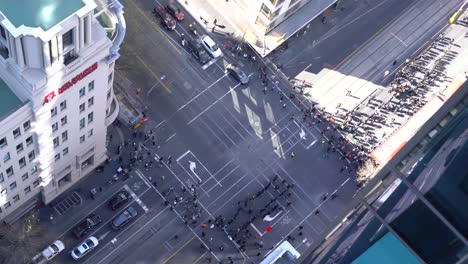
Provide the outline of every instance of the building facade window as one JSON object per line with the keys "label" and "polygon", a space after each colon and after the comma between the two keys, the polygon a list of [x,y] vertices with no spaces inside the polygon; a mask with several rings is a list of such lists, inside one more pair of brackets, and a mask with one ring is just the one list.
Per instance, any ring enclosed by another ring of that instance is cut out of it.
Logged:
{"label": "building facade window", "polygon": [[52,130],[53,132],[57,131],[59,127],[57,122],[56,121],[53,125],[52,123]]}
{"label": "building facade window", "polygon": [[65,148],[64,148],[62,152],[63,156],[66,156],[69,152],[69,148],[67,147]]}
{"label": "building facade window", "polygon": [[40,183],[39,180],[35,180],[33,183],[33,187],[37,187],[39,184]]}
{"label": "building facade window", "polygon": [[26,145],[28,146],[33,143],[33,139],[31,135],[30,137],[26,138]]}
{"label": "building facade window", "polygon": [[22,175],[22,180],[24,181],[28,179],[29,177],[28,173],[26,171],[26,173]]}
{"label": "building facade window", "polygon": [[91,81],[88,85],[88,92],[92,92],[90,91],[94,90],[94,81]]}
{"label": "building facade window", "polygon": [[54,157],[55,162],[56,161],[60,160],[60,153],[56,154]]}
{"label": "building facade window", "polygon": [[53,107],[50,111],[51,111],[51,117],[53,117],[57,115],[57,107]]}
{"label": "building facade window", "polygon": [[20,128],[19,127],[17,128],[13,131],[13,135],[15,139],[16,138],[20,136],[21,134]]}
{"label": "building facade window", "polygon": [[26,161],[25,157],[23,157],[18,161],[20,168],[24,168],[22,167],[26,166]]}
{"label": "building facade window", "polygon": [[32,151],[28,153],[28,157],[29,161],[33,161],[35,157],[35,152],[33,149]]}
{"label": "building facade window", "polygon": [[7,188],[3,188],[2,190],[1,188],[0,195],[2,195],[3,196],[7,194]]}
{"label": "building facade window", "polygon": [[90,97],[88,100],[88,107],[91,107],[94,103],[94,97]]}
{"label": "building facade window", "polygon": [[67,130],[63,132],[62,133],[62,142],[66,142],[68,139],[68,134]]}
{"label": "building facade window", "polygon": [[28,131],[30,129],[31,125],[29,120],[23,123],[23,125],[24,131]]}
{"label": "building facade window", "polygon": [[94,116],[93,117],[93,112],[92,112],[88,114],[88,124],[92,122],[93,122]]}
{"label": "building facade window", "polygon": [[80,89],[79,92],[79,96],[80,98],[84,96],[86,92],[85,89],[85,87],[84,87]]}
{"label": "building facade window", "polygon": [[111,83],[113,78],[113,72],[111,72],[108,76],[108,83]]}
{"label": "building facade window", "polygon": [[60,107],[61,111],[65,110],[67,107],[67,103],[65,99],[64,102],[63,100],[60,104]]}
{"label": "building facade window", "polygon": [[16,148],[17,153],[21,153],[19,152],[23,151],[23,143],[21,143],[17,145]]}
{"label": "building facade window", "polygon": [[59,145],[59,138],[57,137],[56,136],[53,140],[53,144],[54,148],[58,147]]}
{"label": "building facade window", "polygon": [[3,157],[3,161],[6,162],[9,160],[10,160],[11,156],[10,158],[10,153],[8,152],[6,153],[5,153]]}
{"label": "building facade window", "polygon": [[13,197],[13,201],[16,202],[20,200],[19,194],[18,194]]}
{"label": "building facade window", "polygon": [[37,172],[38,171],[38,167],[37,166],[33,166],[31,169],[31,174],[33,174]]}
{"label": "building facade window", "polygon": [[85,136],[83,135],[81,136],[80,137],[80,143],[83,143],[85,140]]}
{"label": "building facade window", "polygon": [[85,118],[81,118],[83,119],[80,119],[79,123],[80,122],[79,126],[80,128],[81,129],[85,127]]}
{"label": "building facade window", "polygon": [[11,205],[11,203],[10,202],[6,202],[4,205],[5,210],[6,209],[10,207]]}
{"label": "building facade window", "polygon": [[93,129],[92,129],[88,131],[88,138],[92,136],[93,136]]}
{"label": "building facade window", "polygon": [[262,4],[260,11],[260,12],[268,18],[270,18],[273,12],[269,9],[269,7],[264,4]]}
{"label": "building facade window", "polygon": [[4,180],[3,173],[0,173],[0,182],[1,184]]}
{"label": "building facade window", "polygon": [[11,166],[7,168],[6,171],[7,177],[12,177],[10,176],[14,175],[14,171],[12,166]]}
{"label": "building facade window", "polygon": [[61,126],[63,126],[67,124],[67,116],[65,116],[61,118]]}
{"label": "building facade window", "polygon": [[25,188],[24,189],[25,194],[29,193],[31,191],[31,187],[29,186],[28,186]]}
{"label": "building facade window", "polygon": [[16,186],[16,181],[13,182],[9,185],[10,189],[10,190],[14,190],[15,189],[17,185]]}
{"label": "building facade window", "polygon": [[2,148],[6,146],[7,146],[7,140],[5,136],[4,138],[0,139],[0,147]]}
{"label": "building facade window", "polygon": [[81,112],[85,111],[85,103],[81,103],[83,104],[80,104],[79,109],[80,114]]}

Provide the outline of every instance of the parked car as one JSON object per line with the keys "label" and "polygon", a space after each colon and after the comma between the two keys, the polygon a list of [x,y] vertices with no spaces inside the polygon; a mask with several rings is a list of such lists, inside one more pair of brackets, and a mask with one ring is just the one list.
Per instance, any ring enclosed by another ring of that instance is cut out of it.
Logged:
{"label": "parked car", "polygon": [[158,16],[159,16],[166,28],[173,30],[176,28],[176,22],[165,9],[159,6],[156,6],[153,10],[154,13]]}
{"label": "parked car", "polygon": [[230,73],[243,84],[247,84],[249,80],[249,77],[242,71],[238,65],[234,64],[229,64],[226,69]]}
{"label": "parked car", "polygon": [[117,209],[127,202],[130,198],[130,193],[125,190],[123,190],[116,194],[109,202],[109,205],[113,211]]}
{"label": "parked car", "polygon": [[221,56],[222,54],[222,52],[218,45],[208,36],[206,35],[200,39],[202,45],[210,55],[211,57],[216,58]]}
{"label": "parked car", "polygon": [[93,229],[102,222],[102,220],[100,216],[95,214],[91,214],[88,216],[75,227],[72,232],[76,238],[80,239],[86,235],[89,231]]}
{"label": "parked car", "polygon": [[183,12],[182,12],[180,8],[178,8],[175,4],[171,3],[172,4],[168,4],[166,7],[167,12],[171,14],[176,20],[181,21],[183,20],[185,16]]}
{"label": "parked car", "polygon": [[195,40],[190,40],[189,43],[188,48],[195,58],[203,64],[205,64],[210,60],[210,56],[208,55],[206,51],[202,46],[200,40],[194,39]]}
{"label": "parked car", "polygon": [[66,248],[65,247],[64,243],[59,240],[57,240],[42,251],[42,255],[46,260],[50,260],[60,253],[62,251]]}
{"label": "parked car", "polygon": [[92,236],[91,236],[81,243],[71,251],[71,255],[73,258],[73,259],[77,260],[81,258],[87,254],[96,247],[97,247],[99,243],[97,238]]}
{"label": "parked car", "polygon": [[122,212],[122,213],[112,220],[111,225],[114,230],[118,230],[138,215],[137,211],[132,207],[128,207],[127,209]]}

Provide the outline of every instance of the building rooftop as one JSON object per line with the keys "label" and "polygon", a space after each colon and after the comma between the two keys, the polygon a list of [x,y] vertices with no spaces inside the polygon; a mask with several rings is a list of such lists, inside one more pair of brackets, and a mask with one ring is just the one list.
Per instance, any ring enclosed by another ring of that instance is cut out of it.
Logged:
{"label": "building rooftop", "polygon": [[27,27],[36,28],[40,27],[45,31],[59,23],[66,18],[85,6],[84,0],[0,0],[0,10],[9,21],[17,28],[23,25]]}
{"label": "building rooftop", "polygon": [[0,81],[0,120],[12,111],[19,107],[22,103],[19,98],[15,95],[7,85],[1,78]]}

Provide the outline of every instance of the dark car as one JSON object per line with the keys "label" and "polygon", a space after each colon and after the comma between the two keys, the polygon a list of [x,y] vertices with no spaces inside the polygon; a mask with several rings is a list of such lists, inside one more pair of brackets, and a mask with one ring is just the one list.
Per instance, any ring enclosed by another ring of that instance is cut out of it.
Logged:
{"label": "dark car", "polygon": [[241,69],[238,65],[234,64],[229,64],[226,69],[230,73],[243,84],[247,84],[249,80],[249,78]]}
{"label": "dark car", "polygon": [[162,21],[162,22],[168,29],[173,30],[176,28],[176,22],[165,9],[159,6],[156,6],[153,10],[154,13],[158,16],[159,16]]}
{"label": "dark car", "polygon": [[179,21],[182,21],[184,18],[184,13],[180,10],[182,9],[178,8],[175,4],[168,4],[166,7],[167,12],[169,13],[175,18]]}
{"label": "dark car", "polygon": [[190,41],[189,42],[188,48],[190,51],[195,57],[198,60],[203,64],[206,64],[211,58],[201,44],[200,40],[195,39]]}
{"label": "dark car", "polygon": [[112,220],[111,225],[114,230],[118,230],[119,229],[130,221],[138,215],[137,211],[132,207],[128,207],[127,209],[122,212],[122,213]]}
{"label": "dark car", "polygon": [[89,231],[93,229],[102,222],[102,220],[100,216],[95,214],[91,214],[88,216],[74,228],[72,232],[75,237],[79,239],[85,236]]}
{"label": "dark car", "polygon": [[115,210],[120,207],[124,204],[131,198],[130,193],[124,190],[116,194],[109,202],[109,204],[112,210]]}

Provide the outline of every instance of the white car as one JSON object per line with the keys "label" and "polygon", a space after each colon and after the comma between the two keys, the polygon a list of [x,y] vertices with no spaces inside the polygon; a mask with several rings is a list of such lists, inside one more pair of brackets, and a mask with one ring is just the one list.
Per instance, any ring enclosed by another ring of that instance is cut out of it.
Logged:
{"label": "white car", "polygon": [[65,246],[64,247],[64,243],[59,240],[57,240],[42,251],[42,256],[48,260],[50,260],[60,253],[60,252],[64,250]]}
{"label": "white car", "polygon": [[213,58],[217,58],[221,56],[222,54],[222,52],[218,45],[208,36],[206,35],[204,36],[202,36],[200,40],[202,45]]}
{"label": "white car", "polygon": [[98,239],[95,237],[91,236],[81,243],[71,251],[71,256],[76,260],[80,259],[81,258],[88,253],[93,249],[99,244]]}

